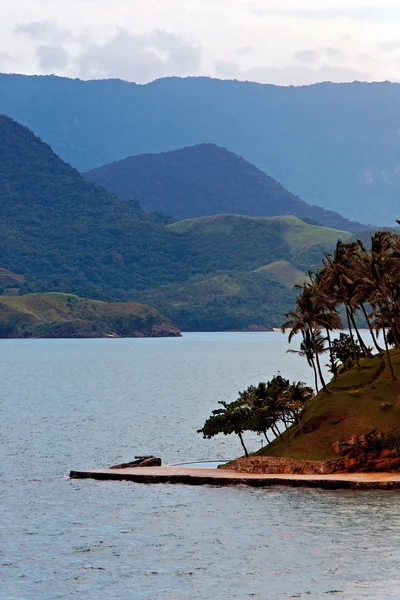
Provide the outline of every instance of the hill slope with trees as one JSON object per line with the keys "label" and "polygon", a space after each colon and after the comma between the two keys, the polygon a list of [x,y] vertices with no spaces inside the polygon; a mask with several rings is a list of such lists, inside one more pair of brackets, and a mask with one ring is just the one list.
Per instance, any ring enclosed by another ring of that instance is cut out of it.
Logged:
{"label": "hill slope with trees", "polygon": [[[280,285],[276,273],[260,275],[250,273],[278,261],[285,261],[303,273],[319,259],[322,251],[331,249],[339,237],[346,241],[352,235],[348,232],[310,225],[293,216],[261,218],[233,215],[223,215],[170,223],[160,215],[144,213],[134,202],[122,200],[98,186],[85,180],[77,171],[59,159],[50,148],[26,128],[3,115],[0,119],[0,252],[2,269],[18,276],[2,292],[8,294],[62,292],[104,301],[136,300],[147,305],[154,298],[155,308],[162,310],[167,304],[156,291],[161,287],[170,286],[168,305],[176,305],[179,294],[173,299],[171,290],[187,285],[191,324],[198,311],[198,328],[210,327],[210,321],[217,328],[225,327],[222,308],[229,317],[229,328],[235,328],[234,317],[238,318],[238,326],[254,325],[254,318],[260,319],[260,298],[267,303],[271,299],[271,307],[266,312],[271,325],[277,324],[286,308],[290,290]],[[222,273],[234,280],[243,291],[242,298],[228,293],[224,299],[217,285],[214,298],[210,292],[209,279]],[[192,277],[204,278],[200,302],[190,300]],[[214,301],[221,307],[210,319],[207,311]],[[176,324],[188,323],[187,319]]]}
{"label": "hill slope with trees", "polygon": [[236,81],[223,81],[205,78],[161,79],[147,85],[139,85],[118,80],[84,81],[47,76],[0,75],[0,111],[28,126],[54,148],[63,159],[83,171],[134,155],[165,152],[202,143],[215,143],[243,157],[311,205],[317,205],[338,212],[347,218],[365,223],[392,225],[398,206],[400,175],[398,168],[399,137],[398,108],[400,101],[400,85],[396,83],[365,83],[337,84],[328,83],[299,87],[283,87]]}
{"label": "hill slope with trees", "polygon": [[235,154],[213,144],[200,144],[195,146],[161,154],[144,154],[127,158],[84,173],[86,178],[97,183],[124,200],[137,199],[145,211],[170,215],[178,220],[228,213],[255,216],[269,216],[292,215],[312,220],[326,226],[349,231],[357,231],[363,229],[362,224],[349,221],[338,214],[316,206],[310,206],[301,200],[263,172]]}

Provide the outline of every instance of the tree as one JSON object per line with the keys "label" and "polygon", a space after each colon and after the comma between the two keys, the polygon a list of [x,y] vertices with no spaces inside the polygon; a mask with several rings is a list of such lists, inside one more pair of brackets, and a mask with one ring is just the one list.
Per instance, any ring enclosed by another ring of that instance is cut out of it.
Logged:
{"label": "tree", "polygon": [[322,372],[317,345],[316,334],[319,329],[327,329],[330,331],[342,327],[340,317],[336,310],[333,307],[326,304],[313,284],[306,284],[302,287],[302,291],[297,299],[295,311],[286,314],[287,321],[281,326],[281,330],[285,333],[288,328],[290,329],[289,338],[289,344],[294,336],[301,332],[304,340],[307,331],[314,347],[314,354],[319,378],[325,393],[330,393],[326,385]]}
{"label": "tree", "polygon": [[202,429],[198,430],[198,433],[202,433],[205,439],[210,439],[219,434],[229,435],[234,434],[238,435],[246,457],[248,457],[248,452],[243,439],[243,433],[248,430],[252,429],[252,422],[253,416],[250,409],[242,404],[244,403],[240,400],[229,404],[223,401],[218,403],[224,407],[213,411],[212,415],[205,423]]}
{"label": "tree", "polygon": [[350,365],[348,364],[356,361],[356,356],[361,357],[363,353],[361,348],[358,343],[351,339],[350,335],[346,334],[342,332],[339,337],[332,342],[332,350],[334,358],[338,360],[343,366]]}
{"label": "tree", "polygon": [[318,387],[318,376],[316,367],[315,362],[315,345],[316,347],[318,355],[326,352],[325,342],[326,338],[325,339],[319,331],[314,334],[315,340],[315,344],[308,330],[304,333],[303,340],[300,345],[300,350],[295,350],[291,349],[287,350],[287,353],[297,354],[301,357],[306,359],[308,364],[314,371],[315,387],[317,394],[319,390]]}

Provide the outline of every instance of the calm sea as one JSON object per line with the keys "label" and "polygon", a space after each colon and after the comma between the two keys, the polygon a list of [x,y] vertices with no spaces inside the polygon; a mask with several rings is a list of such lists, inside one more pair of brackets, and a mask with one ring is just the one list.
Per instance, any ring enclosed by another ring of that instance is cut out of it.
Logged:
{"label": "calm sea", "polygon": [[[312,382],[312,374],[302,359],[287,353],[286,337],[276,333],[195,334],[185,334],[183,339],[119,340],[4,340],[0,342],[0,447],[0,598],[6,600],[50,600],[76,598],[80,600],[141,600],[284,599],[293,598],[400,599],[400,494],[380,492],[327,492],[311,490],[186,487],[169,485],[150,486],[113,482],[70,481],[67,476],[70,469],[99,468],[130,460],[137,454],[156,454],[168,463],[234,457],[241,451],[237,439],[220,437],[208,442],[196,433],[219,400],[233,400],[240,389],[281,372],[293,379]],[[260,438],[248,436],[249,449],[259,449]]]}

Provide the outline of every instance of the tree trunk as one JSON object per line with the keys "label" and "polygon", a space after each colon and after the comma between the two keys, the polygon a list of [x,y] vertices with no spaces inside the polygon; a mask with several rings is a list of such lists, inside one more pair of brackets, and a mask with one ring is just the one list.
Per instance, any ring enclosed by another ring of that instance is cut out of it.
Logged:
{"label": "tree trunk", "polygon": [[398,379],[395,374],[394,371],[392,362],[389,349],[388,346],[387,338],[385,329],[383,329],[383,333],[384,337],[386,351],[388,359],[390,371],[393,379],[394,381],[398,381]]}
{"label": "tree trunk", "polygon": [[363,303],[361,303],[361,307],[363,311],[372,339],[375,346],[375,347],[379,353],[383,352],[383,349],[381,349],[377,342],[373,329],[368,317],[365,307]]}
{"label": "tree trunk", "polygon": [[264,428],[263,433],[265,438],[269,446],[271,443],[269,439],[267,434],[267,430],[265,429]]}
{"label": "tree trunk", "polygon": [[332,346],[330,333],[329,329],[326,329],[327,336],[329,348],[330,360],[331,368],[334,379],[335,380],[337,379],[336,370],[335,372],[334,365],[334,359],[332,350]]}
{"label": "tree trunk", "polygon": [[279,428],[271,426],[271,428],[276,438],[278,438],[279,437],[284,443],[284,439],[280,431],[279,432]]}
{"label": "tree trunk", "polygon": [[350,311],[350,318],[354,328],[360,345],[363,350],[366,357],[372,358],[372,356],[362,338],[355,322],[354,316],[351,310]]}
{"label": "tree trunk", "polygon": [[312,360],[312,366],[314,371],[315,383],[316,392],[317,394],[319,393],[318,382],[318,377],[316,368],[314,360]]}
{"label": "tree trunk", "polygon": [[248,457],[249,455],[246,447],[244,443],[242,433],[240,433],[242,432],[238,433],[238,435],[240,439],[241,443],[245,453],[245,456]]}
{"label": "tree trunk", "polygon": [[358,371],[362,369],[361,368],[358,354],[354,339],[350,318],[350,314],[348,306],[346,302],[345,303],[346,314],[348,326],[351,339],[356,362]]}
{"label": "tree trunk", "polygon": [[323,376],[316,345],[315,338],[311,326],[310,328],[310,332],[311,338],[313,342],[314,350],[316,361],[319,376],[324,392],[328,394],[332,393],[328,389],[327,387]]}

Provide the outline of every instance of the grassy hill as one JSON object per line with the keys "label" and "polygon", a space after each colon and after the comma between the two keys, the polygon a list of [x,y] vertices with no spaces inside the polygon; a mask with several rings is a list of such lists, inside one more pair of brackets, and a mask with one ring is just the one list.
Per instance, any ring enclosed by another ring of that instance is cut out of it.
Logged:
{"label": "grassy hill", "polygon": [[296,299],[296,294],[274,281],[269,273],[229,271],[207,275],[199,275],[191,278],[188,282],[168,285],[155,290],[149,290],[138,295],[138,299],[144,299],[157,307],[174,322],[179,323],[180,328],[185,331],[220,331],[251,328],[253,326],[264,328],[281,325],[283,314],[291,309]]}
{"label": "grassy hill", "polygon": [[[328,386],[333,393],[329,395],[320,394],[311,403],[302,420],[304,430],[310,432],[295,436],[297,428],[292,428],[290,435],[284,434],[285,441],[276,440],[270,447],[256,453],[260,455],[277,456],[305,460],[328,460],[338,458],[332,448],[332,444],[356,436],[368,434],[375,431],[386,433],[400,431],[400,384],[392,380],[387,362],[382,370],[382,360],[378,355],[370,359],[362,361],[362,369],[359,373],[355,367],[339,376],[338,380]],[[400,379],[400,351],[394,349],[391,354],[396,372]]]}
{"label": "grassy hill", "polygon": [[276,281],[282,285],[291,289],[297,285],[301,285],[307,278],[307,276],[304,272],[297,269],[287,261],[277,261],[259,268],[254,272],[260,272],[267,273]]}
{"label": "grassy hill", "polygon": [[51,145],[62,158],[82,171],[138,154],[165,152],[202,143],[214,143],[243,157],[311,205],[317,205],[335,211],[355,221],[391,225],[398,210],[400,175],[398,168],[398,107],[400,103],[400,85],[396,83],[352,83],[344,84],[324,83],[310,86],[288,87],[203,78],[169,78],[142,85],[115,80],[82,81],[51,76],[42,76],[0,75],[0,111],[13,117],[29,127]]}
{"label": "grassy hill", "polygon": [[196,265],[206,257],[208,262],[216,265],[223,263],[215,269],[232,269],[253,270],[277,260],[288,260],[298,268],[307,270],[313,263],[320,264],[323,251],[332,247],[339,238],[346,242],[353,236],[348,232],[308,224],[295,216],[267,217],[252,217],[228,214],[181,221],[165,226],[170,231],[183,234],[190,234],[191,244],[195,254]]}
{"label": "grassy hill", "polygon": [[179,332],[178,328],[170,321],[153,308],[132,302],[120,303],[108,303],[81,298],[77,296],[57,293],[20,295],[0,297],[0,337],[103,337],[107,336],[138,337],[177,336]]}
{"label": "grassy hill", "polygon": [[225,149],[212,144],[201,144],[166,153],[133,156],[84,173],[86,178],[97,183],[124,200],[134,199],[139,200],[144,210],[150,212],[154,211],[169,215],[179,220],[228,213],[256,216],[269,216],[292,215],[313,220],[327,226],[352,231],[362,229],[363,225],[348,220],[335,213],[316,206],[310,206],[288,191],[280,184],[242,158]]}

